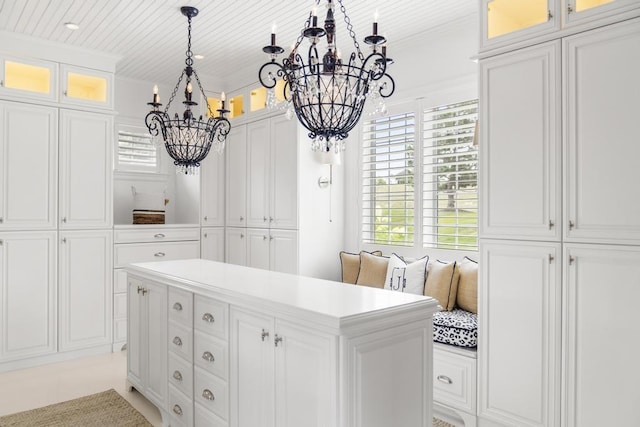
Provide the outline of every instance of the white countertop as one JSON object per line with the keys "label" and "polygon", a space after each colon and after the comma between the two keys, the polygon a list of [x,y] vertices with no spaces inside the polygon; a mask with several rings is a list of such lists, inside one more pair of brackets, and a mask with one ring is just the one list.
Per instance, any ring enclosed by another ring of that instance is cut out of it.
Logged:
{"label": "white countertop", "polygon": [[436,311],[438,305],[435,299],[423,296],[347,284],[331,281],[288,274],[199,259],[168,261],[130,264],[126,269],[131,272],[176,282],[198,292],[214,291],[219,294],[251,300],[259,300],[264,303],[309,312],[325,317],[340,319],[383,312],[389,312],[411,308],[416,309],[425,309],[429,312]]}

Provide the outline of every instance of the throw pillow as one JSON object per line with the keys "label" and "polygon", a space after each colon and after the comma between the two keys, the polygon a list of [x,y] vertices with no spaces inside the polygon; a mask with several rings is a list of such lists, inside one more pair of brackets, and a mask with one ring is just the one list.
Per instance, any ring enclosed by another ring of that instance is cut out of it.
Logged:
{"label": "throw pillow", "polygon": [[455,262],[448,263],[437,260],[429,262],[427,275],[424,292],[424,295],[436,298],[444,311],[451,311],[455,305],[458,282],[459,277]]}
{"label": "throw pillow", "polygon": [[[355,284],[357,279],[360,268],[360,255],[341,251],[340,256],[342,271],[342,282],[351,284]],[[382,251],[375,251],[370,253],[377,256],[382,256]]]}
{"label": "throw pillow", "polygon": [[465,258],[458,264],[459,276],[460,274],[456,299],[456,303],[459,308],[477,314],[478,310],[477,292],[478,284],[478,263],[467,257],[463,257]]}
{"label": "throw pillow", "polygon": [[384,289],[421,295],[424,294],[425,279],[427,271],[428,255],[413,262],[409,263],[395,253],[393,253],[389,259]]}
{"label": "throw pillow", "polygon": [[364,251],[360,253],[360,268],[356,283],[357,285],[361,285],[379,288],[383,288],[384,286],[389,258],[381,256],[377,256]]}

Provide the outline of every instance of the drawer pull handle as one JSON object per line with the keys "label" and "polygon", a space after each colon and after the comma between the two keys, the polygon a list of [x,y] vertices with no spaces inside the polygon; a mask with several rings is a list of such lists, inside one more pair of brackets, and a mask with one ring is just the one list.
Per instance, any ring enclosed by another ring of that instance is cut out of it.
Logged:
{"label": "drawer pull handle", "polygon": [[154,235],[154,238],[162,238],[166,237],[165,234],[159,233],[158,233]]}
{"label": "drawer pull handle", "polygon": [[202,391],[202,397],[206,399],[211,401],[215,400],[215,396],[214,395],[210,390],[206,389]]}
{"label": "drawer pull handle", "polygon": [[178,381],[182,382],[183,378],[181,373],[177,370],[173,372],[173,378],[177,380]]}
{"label": "drawer pull handle", "polygon": [[183,307],[182,307],[181,303],[177,302],[175,304],[174,302],[173,309],[177,311],[182,311]]}
{"label": "drawer pull handle", "polygon": [[451,378],[445,375],[438,375],[437,378],[437,380],[446,384],[452,384],[453,382]]}
{"label": "drawer pull handle", "polygon": [[215,320],[213,315],[209,313],[205,313],[202,318],[202,320],[207,322],[209,323],[213,323]]}
{"label": "drawer pull handle", "polygon": [[180,416],[184,413],[183,412],[180,406],[176,404],[176,405],[173,406],[173,412],[178,415]]}
{"label": "drawer pull handle", "polygon": [[208,351],[205,351],[202,356],[202,360],[203,359],[209,362],[214,362],[215,360],[213,354]]}
{"label": "drawer pull handle", "polygon": [[173,340],[173,344],[180,347],[182,346],[182,341],[180,337],[176,336]]}
{"label": "drawer pull handle", "polygon": [[156,257],[164,257],[166,254],[162,252],[158,252],[153,255]]}

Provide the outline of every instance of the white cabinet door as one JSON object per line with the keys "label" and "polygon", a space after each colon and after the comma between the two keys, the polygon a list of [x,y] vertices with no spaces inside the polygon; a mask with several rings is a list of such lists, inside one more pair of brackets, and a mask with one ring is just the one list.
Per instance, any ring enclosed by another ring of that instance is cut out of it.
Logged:
{"label": "white cabinet door", "polygon": [[635,19],[611,26],[587,32],[564,39],[563,50],[565,54],[564,73],[566,141],[564,160],[566,205],[565,210],[565,241],[588,242],[640,244],[640,199],[637,195],[637,160],[640,156],[636,125],[638,118],[637,96],[640,92],[640,48],[640,19]]}
{"label": "white cabinet door", "polygon": [[610,21],[610,17],[621,14],[636,8],[640,7],[640,3],[636,0],[563,0],[562,20],[563,26],[568,27],[589,23],[593,21],[604,20]]}
{"label": "white cabinet door", "polygon": [[57,109],[11,102],[0,102],[0,229],[51,229],[56,227],[55,214],[57,206]]}
{"label": "white cabinet door", "polygon": [[110,344],[112,335],[112,249],[112,231],[96,230],[98,231],[65,231],[60,233],[59,270],[59,300],[60,318],[59,347],[60,351],[72,350]]}
{"label": "white cabinet door", "polygon": [[560,42],[553,42],[506,54],[481,61],[481,76],[482,86],[480,127],[481,163],[481,236],[485,238],[499,238],[559,240],[561,235],[560,164],[560,92],[559,88],[560,72]]}
{"label": "white cabinet door", "polygon": [[283,114],[270,119],[270,127],[271,145],[270,152],[271,156],[270,167],[270,190],[269,211],[270,227],[275,228],[296,229],[298,225],[298,212],[297,207],[298,199],[298,151],[297,122],[293,120],[288,120]]}
{"label": "white cabinet door", "polygon": [[288,322],[276,320],[276,334],[273,339],[278,341],[275,351],[275,402],[276,408],[275,425],[279,427],[314,426],[333,426],[338,425],[335,394],[336,386],[336,338]]}
{"label": "white cabinet door", "polygon": [[247,227],[269,227],[270,220],[269,205],[269,197],[270,187],[269,174],[270,158],[271,154],[270,149],[270,121],[267,119],[247,124]]}
{"label": "white cabinet door", "polygon": [[247,229],[243,228],[233,228],[227,227],[225,231],[225,259],[227,263],[242,265],[247,265]]}
{"label": "white cabinet door", "polygon": [[168,394],[168,383],[166,379],[168,362],[167,333],[168,326],[167,293],[166,286],[155,283],[129,278],[128,283],[128,348],[127,352],[128,370],[127,380],[135,387],[140,387],[145,396],[161,410],[165,410]]}
{"label": "white cabinet door", "polygon": [[482,325],[482,332],[479,336],[479,414],[481,418],[508,425],[531,426],[559,426],[560,342],[561,270],[559,266],[560,244],[529,242],[485,241],[480,244],[481,285],[479,289],[479,321]]}
{"label": "white cabinet door", "polygon": [[233,126],[228,136],[228,141],[225,148],[226,154],[226,226],[239,226],[241,227],[246,225],[246,185],[247,179],[247,128],[245,125]]}
{"label": "white cabinet door", "polygon": [[[230,317],[230,378],[229,382],[230,392],[230,419],[232,427],[274,427],[274,336],[274,319],[268,316],[242,311],[232,307]],[[299,425],[309,425],[304,423]]]}
{"label": "white cabinet door", "polygon": [[201,224],[203,227],[208,226],[224,226],[225,204],[225,159],[224,154],[219,154],[214,152],[210,152],[203,162],[200,168],[201,178],[200,189],[201,187]]}
{"label": "white cabinet door", "polygon": [[298,235],[297,231],[291,230],[283,230],[271,229],[269,232],[269,263],[268,268],[273,271],[295,274],[298,274]]}
{"label": "white cabinet door", "polygon": [[269,229],[249,229],[247,231],[247,266],[269,270],[270,268],[270,233]]}
{"label": "white cabinet door", "polygon": [[224,262],[225,258],[225,253],[224,249],[225,243],[225,231],[224,227],[208,227],[202,228],[201,235],[201,256],[203,259],[207,259],[215,261]]}
{"label": "white cabinet door", "polygon": [[109,228],[112,224],[112,182],[113,118],[108,115],[61,109],[60,114],[60,224],[60,228]]}
{"label": "white cabinet door", "polygon": [[56,333],[57,329],[56,258],[56,232],[46,232],[22,232],[0,233],[0,331],[2,338],[0,342],[0,360],[4,361],[55,353],[57,349]]}
{"label": "white cabinet door", "polygon": [[634,305],[640,298],[640,287],[637,282],[640,275],[640,247],[567,244],[564,250],[565,282],[563,297],[564,328],[563,333],[564,346],[563,405],[563,427],[596,426],[640,426],[640,414],[638,410],[640,374],[636,358],[640,352],[638,320]]}

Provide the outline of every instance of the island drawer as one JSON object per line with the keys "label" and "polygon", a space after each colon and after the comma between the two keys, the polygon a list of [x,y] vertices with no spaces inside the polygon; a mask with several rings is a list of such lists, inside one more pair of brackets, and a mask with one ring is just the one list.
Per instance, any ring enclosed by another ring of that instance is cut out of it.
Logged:
{"label": "island drawer", "polygon": [[208,298],[196,295],[194,299],[194,328],[199,331],[227,340],[228,309],[228,304],[224,303]]}
{"label": "island drawer", "polygon": [[199,331],[195,331],[194,336],[194,364],[219,377],[226,380],[228,379],[228,372],[227,368],[228,362],[228,350],[226,342],[211,336],[206,335]]}
{"label": "island drawer", "polygon": [[468,357],[434,347],[433,365],[434,401],[458,409],[475,414],[476,408],[476,359],[472,357]]}
{"label": "island drawer", "polygon": [[226,382],[216,377],[197,367],[194,367],[194,401],[211,411],[220,417],[226,420],[228,416],[228,390]]}
{"label": "island drawer", "polygon": [[193,322],[193,293],[171,287],[169,290],[168,300],[169,314],[169,320],[177,322],[191,329]]}

